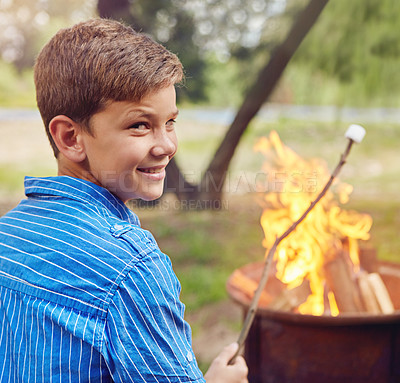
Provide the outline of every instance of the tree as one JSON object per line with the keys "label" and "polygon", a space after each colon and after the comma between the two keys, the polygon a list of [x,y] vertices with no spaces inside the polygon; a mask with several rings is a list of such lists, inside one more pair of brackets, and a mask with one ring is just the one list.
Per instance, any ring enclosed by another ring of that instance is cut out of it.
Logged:
{"label": "tree", "polygon": [[218,208],[222,206],[223,187],[230,162],[233,157],[237,146],[250,121],[257,113],[272,92],[288,63],[304,38],[316,21],[318,17],[329,0],[310,0],[307,6],[300,12],[287,37],[275,50],[270,59],[260,72],[255,82],[248,92],[232,123],[198,185],[194,185],[186,181],[176,162],[172,160],[167,169],[167,190],[175,192],[180,200],[193,200],[198,202],[190,205],[202,208]]}

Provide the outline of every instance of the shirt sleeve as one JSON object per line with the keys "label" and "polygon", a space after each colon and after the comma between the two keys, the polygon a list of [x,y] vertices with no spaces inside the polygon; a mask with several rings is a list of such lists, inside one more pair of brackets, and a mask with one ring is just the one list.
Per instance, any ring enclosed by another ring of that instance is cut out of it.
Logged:
{"label": "shirt sleeve", "polygon": [[205,382],[201,372],[198,367],[191,345],[191,331],[189,326],[184,320],[184,305],[179,301],[180,285],[173,271],[168,258],[160,252],[154,252],[136,263],[119,287],[110,305],[104,335],[103,348],[107,366],[115,382]]}

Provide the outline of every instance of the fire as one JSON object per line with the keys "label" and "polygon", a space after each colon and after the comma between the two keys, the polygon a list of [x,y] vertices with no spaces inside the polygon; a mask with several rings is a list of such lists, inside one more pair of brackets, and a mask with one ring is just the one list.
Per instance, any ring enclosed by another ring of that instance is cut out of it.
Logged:
{"label": "fire", "polygon": [[[301,304],[298,309],[301,314],[323,315],[325,311],[325,300],[329,300],[331,316],[337,314],[337,307],[333,294],[327,293],[323,267],[326,261],[346,244],[356,271],[359,266],[358,253],[358,240],[368,240],[372,219],[369,215],[342,209],[340,205],[347,203],[352,190],[352,186],[335,180],[334,191],[328,191],[295,231],[282,241],[275,253],[277,276],[290,289],[297,287],[306,279],[310,282],[311,293],[305,303]],[[326,165],[321,159],[305,160],[282,143],[277,133],[273,130],[268,138],[264,137],[257,142],[255,149],[267,158],[262,168],[267,177],[268,190],[264,197],[265,207],[261,219],[261,223],[265,237],[262,245],[268,250],[273,244],[276,238],[285,232],[302,214],[316,197],[331,175]]]}

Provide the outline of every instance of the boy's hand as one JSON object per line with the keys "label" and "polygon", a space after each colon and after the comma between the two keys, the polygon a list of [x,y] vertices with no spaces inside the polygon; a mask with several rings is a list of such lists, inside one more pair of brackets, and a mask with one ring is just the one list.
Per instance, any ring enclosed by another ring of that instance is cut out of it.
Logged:
{"label": "boy's hand", "polygon": [[234,364],[230,365],[228,364],[231,359],[234,355],[239,347],[237,343],[233,343],[230,345],[225,347],[221,353],[214,359],[205,375],[206,383],[246,383],[248,382],[247,378],[248,370],[246,363],[243,357],[241,356],[236,357]]}

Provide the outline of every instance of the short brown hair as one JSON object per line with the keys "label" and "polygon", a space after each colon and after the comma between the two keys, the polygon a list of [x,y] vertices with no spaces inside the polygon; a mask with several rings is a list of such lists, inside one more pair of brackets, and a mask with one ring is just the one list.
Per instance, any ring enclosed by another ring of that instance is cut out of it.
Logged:
{"label": "short brown hair", "polygon": [[92,115],[103,109],[108,101],[138,101],[150,92],[172,84],[180,83],[183,78],[183,68],[177,56],[147,36],[132,29],[116,21],[104,19],[93,19],[76,24],[70,28],[60,30],[42,49],[36,60],[34,74],[37,103],[54,153],[57,158],[58,150],[49,132],[49,123],[56,115],[66,115],[89,131],[89,121]]}

